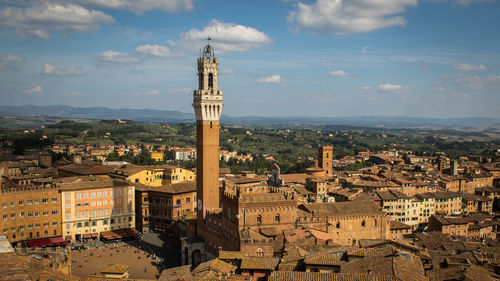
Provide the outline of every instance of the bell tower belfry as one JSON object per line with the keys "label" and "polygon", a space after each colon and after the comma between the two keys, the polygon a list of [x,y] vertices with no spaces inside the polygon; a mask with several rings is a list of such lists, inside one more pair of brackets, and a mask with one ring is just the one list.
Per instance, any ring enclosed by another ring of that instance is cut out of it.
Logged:
{"label": "bell tower belfry", "polygon": [[198,64],[198,90],[195,90],[193,96],[193,105],[196,117],[197,143],[197,162],[196,166],[197,170],[197,214],[198,220],[205,218],[207,211],[213,211],[219,208],[219,127],[219,121],[223,104],[223,100],[222,91],[218,89],[218,69],[219,59],[215,58],[212,46],[208,43],[201,52],[197,62]]}

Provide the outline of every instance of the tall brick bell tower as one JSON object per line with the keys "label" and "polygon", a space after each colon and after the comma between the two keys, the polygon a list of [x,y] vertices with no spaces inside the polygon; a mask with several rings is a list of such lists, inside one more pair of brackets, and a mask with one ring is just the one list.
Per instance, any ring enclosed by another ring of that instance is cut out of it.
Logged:
{"label": "tall brick bell tower", "polygon": [[211,45],[208,43],[201,52],[198,61],[198,90],[195,90],[193,96],[193,105],[196,117],[197,141],[197,206],[198,234],[208,211],[213,211],[219,208],[219,123],[223,102],[222,90],[218,90],[217,78],[218,80],[218,69],[219,59],[214,57],[214,51]]}

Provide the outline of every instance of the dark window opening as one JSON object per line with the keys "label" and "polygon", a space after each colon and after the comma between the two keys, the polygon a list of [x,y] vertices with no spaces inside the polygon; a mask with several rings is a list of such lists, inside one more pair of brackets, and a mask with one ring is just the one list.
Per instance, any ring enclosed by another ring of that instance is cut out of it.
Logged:
{"label": "dark window opening", "polygon": [[210,73],[208,75],[208,88],[211,89],[213,88],[213,75],[214,74]]}

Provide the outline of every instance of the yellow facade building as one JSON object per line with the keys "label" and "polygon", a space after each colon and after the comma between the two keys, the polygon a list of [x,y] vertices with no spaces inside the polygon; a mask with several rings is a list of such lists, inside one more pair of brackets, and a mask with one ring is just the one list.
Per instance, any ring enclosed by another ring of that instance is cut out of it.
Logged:
{"label": "yellow facade building", "polygon": [[164,156],[163,152],[152,152],[151,155],[151,159],[158,162],[162,162],[164,160]]}
{"label": "yellow facade building", "polygon": [[123,181],[93,177],[72,177],[55,180],[55,183],[59,189],[61,194],[62,222],[62,232],[65,239],[74,241],[92,238],[99,238],[101,232],[135,227],[135,205],[134,201],[135,191],[135,187]]}
{"label": "yellow facade building", "polygon": [[153,165],[147,166],[127,165],[117,169],[114,175],[122,178],[132,183],[138,183],[149,186],[160,186],[179,183],[187,181],[194,181],[196,178],[195,173],[189,170],[183,168],[166,165]]}

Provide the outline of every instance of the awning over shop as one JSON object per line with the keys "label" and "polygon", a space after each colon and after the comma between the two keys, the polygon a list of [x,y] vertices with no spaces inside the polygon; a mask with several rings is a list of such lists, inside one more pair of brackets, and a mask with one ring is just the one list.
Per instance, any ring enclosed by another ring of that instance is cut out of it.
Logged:
{"label": "awning over shop", "polygon": [[60,236],[56,237],[44,238],[29,240],[26,242],[29,247],[33,248],[42,247],[56,246],[65,245],[69,243]]}
{"label": "awning over shop", "polygon": [[132,238],[137,236],[138,232],[135,228],[123,228],[125,229],[121,229],[108,231],[101,232],[101,237],[106,240],[111,240],[128,238]]}
{"label": "awning over shop", "polygon": [[97,233],[87,233],[83,235],[83,238],[96,238],[100,235]]}

